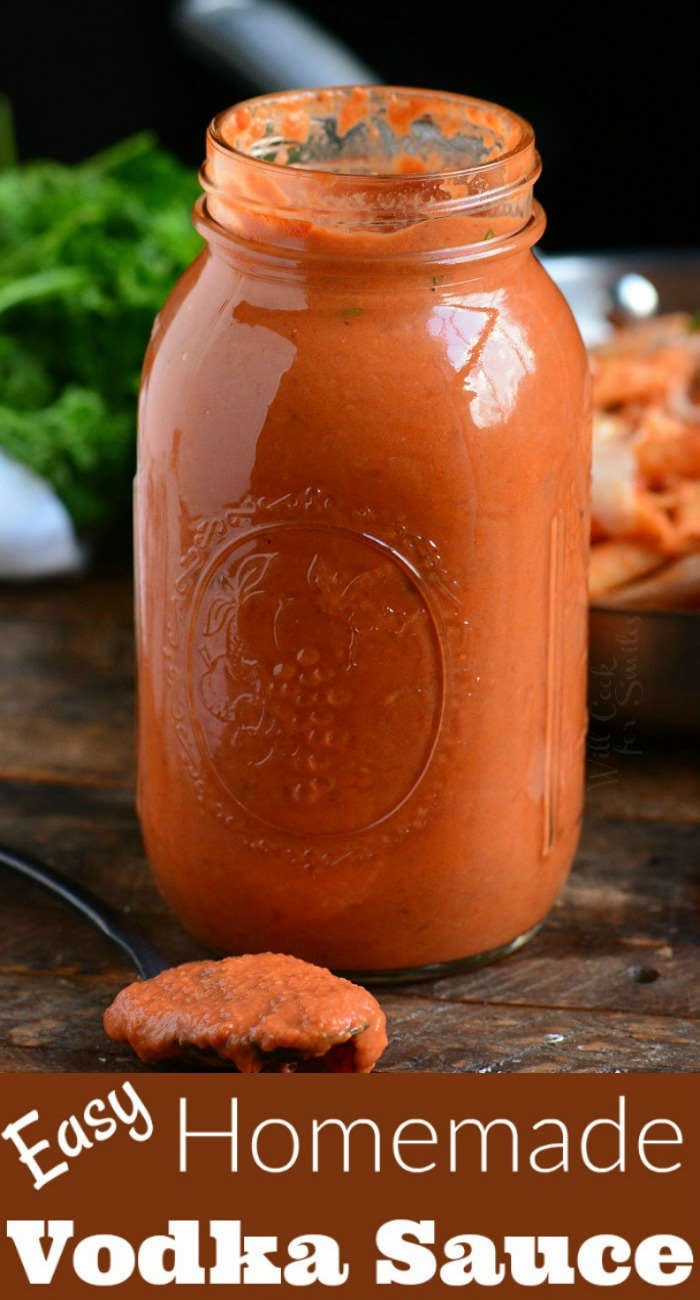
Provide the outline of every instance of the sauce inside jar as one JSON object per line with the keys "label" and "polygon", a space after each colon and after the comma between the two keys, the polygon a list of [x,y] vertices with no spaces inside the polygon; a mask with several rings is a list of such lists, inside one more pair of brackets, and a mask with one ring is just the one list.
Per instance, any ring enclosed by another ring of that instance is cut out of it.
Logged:
{"label": "sauce inside jar", "polygon": [[336,969],[397,974],[490,956],[522,941],[545,916],[569,870],[578,834],[583,762],[589,402],[585,354],[569,309],[530,251],[544,224],[531,192],[539,167],[531,128],[507,110],[457,96],[384,88],[278,94],[226,111],[211,124],[197,220],[207,247],[180,282],[157,321],[143,374],[136,504],[139,649],[139,807],[148,855],[160,886],[186,924],[211,947],[228,952],[282,949]]}

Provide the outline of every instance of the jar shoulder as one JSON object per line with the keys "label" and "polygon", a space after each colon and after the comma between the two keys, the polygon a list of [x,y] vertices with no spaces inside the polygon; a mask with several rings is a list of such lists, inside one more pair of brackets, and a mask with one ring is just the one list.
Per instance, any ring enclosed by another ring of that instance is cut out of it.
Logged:
{"label": "jar shoulder", "polygon": [[330,425],[361,429],[373,421],[385,442],[419,433],[425,422],[481,430],[507,425],[516,415],[534,428],[541,407],[551,424],[559,407],[572,413],[586,404],[587,355],[567,302],[538,260],[530,253],[499,269],[497,264],[473,279],[433,284],[433,276],[362,281],[281,282],[246,275],[204,252],[175,286],[155,325],[144,368],[140,425],[191,429],[203,418],[230,437],[271,420],[294,423],[301,442],[303,427],[315,431]]}
{"label": "jar shoulder", "polygon": [[204,303],[211,293],[211,286],[208,282],[208,272],[211,259],[206,245],[185,270],[172,287],[162,306],[154,319],[144,361],[144,379],[148,377],[151,366],[172,330],[176,328],[181,335],[186,335],[192,328],[192,311]]}
{"label": "jar shoulder", "polygon": [[[438,353],[440,341],[449,344],[449,329],[441,330],[441,323],[454,317],[463,332],[477,333],[514,325],[535,346],[543,347],[557,332],[579,358],[584,351],[573,315],[561,291],[532,252],[513,259],[514,265],[497,266],[467,279],[459,270],[454,275],[406,274],[359,275],[356,280],[330,274],[310,280],[256,277],[204,249],[177,282],[155,320],[148,354],[154,358],[173,333],[194,343],[204,357],[214,344],[221,329],[242,324],[267,326],[268,336],[258,336],[260,353],[273,332],[292,335],[298,346],[308,346],[311,340],[328,353],[337,348],[337,360],[340,365],[358,332],[375,334],[375,348],[363,359],[370,365],[373,356],[387,360],[390,344],[404,329],[412,330],[412,347]],[[234,328],[229,341],[234,350],[241,331]]]}

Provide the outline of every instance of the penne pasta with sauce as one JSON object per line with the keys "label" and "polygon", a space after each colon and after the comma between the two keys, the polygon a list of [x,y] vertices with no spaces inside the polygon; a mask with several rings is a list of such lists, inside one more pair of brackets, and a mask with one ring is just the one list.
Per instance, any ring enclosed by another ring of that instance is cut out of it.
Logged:
{"label": "penne pasta with sauce", "polygon": [[609,341],[591,350],[594,403],[591,560],[589,590],[592,603],[663,608],[700,608],[700,319],[687,313],[674,313],[618,329]]}

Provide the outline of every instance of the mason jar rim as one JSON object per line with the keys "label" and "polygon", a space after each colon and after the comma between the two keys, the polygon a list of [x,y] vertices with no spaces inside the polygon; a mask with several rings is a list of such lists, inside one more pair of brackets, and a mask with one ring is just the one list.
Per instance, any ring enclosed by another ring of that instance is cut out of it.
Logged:
{"label": "mason jar rim", "polygon": [[395,185],[399,179],[403,185],[414,181],[424,186],[431,179],[447,178],[455,180],[493,171],[534,146],[535,136],[532,125],[518,113],[493,101],[449,91],[380,83],[360,87],[349,85],[296,89],[268,93],[243,100],[218,112],[210,122],[207,132],[208,145],[228,156],[270,171],[271,175],[293,171],[308,177],[328,177],[329,169],[302,163],[282,163],[259,156],[247,149],[238,147],[225,137],[226,126],[236,114],[258,112],[267,105],[301,107],[325,100],[331,106],[333,100],[362,91],[370,96],[395,97],[401,100],[422,97],[461,109],[465,114],[465,122],[470,121],[467,110],[498,115],[505,126],[518,130],[518,137],[511,147],[500,151],[491,159],[465,166],[439,168],[414,172],[378,171],[360,172],[333,167],[332,173],[338,181],[361,182],[364,187]]}
{"label": "mason jar rim", "polygon": [[199,175],[205,197],[201,212],[235,238],[279,248],[324,252],[337,257],[411,254],[432,247],[474,247],[491,240],[494,251],[531,227],[534,185],[541,171],[533,129],[525,119],[501,105],[451,92],[387,86],[348,86],[285,91],[243,101],[217,114],[207,130],[207,156]]}

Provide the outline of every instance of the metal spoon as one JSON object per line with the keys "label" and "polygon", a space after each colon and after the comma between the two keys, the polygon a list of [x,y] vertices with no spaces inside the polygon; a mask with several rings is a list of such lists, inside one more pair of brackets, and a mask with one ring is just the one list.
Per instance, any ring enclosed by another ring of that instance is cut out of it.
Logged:
{"label": "metal spoon", "polygon": [[[215,1021],[202,1026],[197,1015],[189,1020],[177,996],[169,1007],[166,1003],[166,1030],[172,1040],[163,1051],[157,1040],[163,1024],[154,1025],[156,1049],[143,1039],[142,1025],[153,1012],[136,1004],[144,985],[132,984],[118,996],[105,1015],[105,1029],[116,1042],[129,1042],[141,1059],[151,1064],[167,1058],[187,1058],[188,1044],[198,1055],[203,1052],[209,1065],[215,1059],[244,1071],[263,1068],[277,1071],[317,1069],[327,1072],[370,1071],[386,1045],[385,1019],[376,1001],[362,989],[354,989],[361,1002],[337,1018],[328,999],[329,984],[344,992],[348,982],[321,968],[309,966],[322,985],[320,1024],[311,1026],[302,1001],[293,989],[288,996],[292,1035],[289,1043],[283,1035],[278,1045],[269,1046],[269,1012],[279,1016],[280,1000],[273,984],[267,1008],[254,1003],[254,1019],[249,1024],[239,1024],[237,1034],[231,1032],[229,1008],[220,1033]],[[128,955],[144,982],[167,971],[172,975],[178,974],[149,941],[124,921],[118,911],[86,889],[54,870],[33,855],[0,844],[0,865],[18,873],[77,910]],[[246,962],[250,984],[250,963],[264,962],[266,954],[198,964],[208,969]],[[300,1050],[295,1020],[313,1035],[307,1051]],[[294,958],[280,959],[296,966],[305,964]],[[115,1007],[126,998],[127,1006],[122,1005],[114,1020]],[[234,982],[225,995],[234,996],[237,991]],[[113,1024],[107,1027],[106,1019],[112,1014]],[[163,1015],[162,997],[157,1011]],[[211,993],[211,983],[206,986],[208,997]],[[190,971],[194,963],[181,968]]]}
{"label": "metal spoon", "polygon": [[126,924],[118,911],[88,890],[52,868],[33,855],[4,845],[0,845],[0,864],[27,878],[79,912],[127,954],[141,977],[147,979],[159,974],[170,965],[158,950],[135,929]]}

